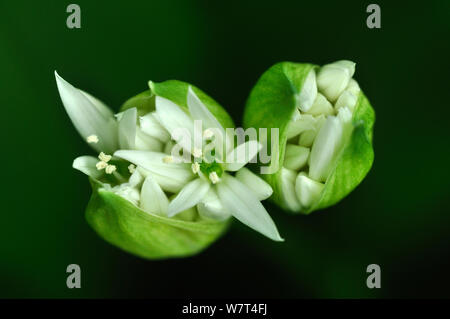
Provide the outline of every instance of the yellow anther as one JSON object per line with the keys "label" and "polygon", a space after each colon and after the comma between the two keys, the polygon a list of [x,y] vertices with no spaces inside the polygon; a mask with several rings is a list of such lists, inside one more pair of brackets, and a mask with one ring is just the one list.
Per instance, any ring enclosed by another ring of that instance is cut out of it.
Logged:
{"label": "yellow anther", "polygon": [[103,152],[101,152],[98,157],[101,161],[106,162],[106,163],[110,161],[112,157],[111,155],[107,155]]}
{"label": "yellow anther", "polygon": [[114,165],[107,165],[105,171],[107,174],[111,174],[116,171],[116,166]]}
{"label": "yellow anther", "polygon": [[97,135],[92,135],[88,136],[86,140],[87,140],[87,143],[98,143],[99,140]]}

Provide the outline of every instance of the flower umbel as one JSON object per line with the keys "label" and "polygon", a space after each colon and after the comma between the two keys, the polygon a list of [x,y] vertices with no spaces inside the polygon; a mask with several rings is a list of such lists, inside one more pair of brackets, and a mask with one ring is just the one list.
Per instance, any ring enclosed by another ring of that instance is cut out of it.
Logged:
{"label": "flower umbel", "polygon": [[[230,141],[222,125],[209,108],[213,110],[227,126],[230,121],[225,111],[202,92],[197,89],[207,101],[208,108],[191,87],[182,82],[169,81],[159,84],[151,82],[151,89],[125,102],[121,113],[115,114],[103,103],[94,97],[72,86],[55,72],[59,92],[65,108],[76,128],[85,141],[97,152],[97,156],[81,156],[74,160],[73,167],[88,175],[93,181],[94,193],[86,215],[89,223],[103,238],[127,251],[148,258],[159,258],[191,255],[203,249],[222,234],[232,216],[273,240],[282,240],[272,220],[260,202],[271,195],[271,187],[259,177],[242,167],[260,150],[257,141],[250,141],[235,148],[230,148],[231,143],[216,144],[220,138]],[[181,129],[193,134],[199,120],[206,128],[200,131],[201,142],[198,146],[194,140],[180,133]],[[174,99],[157,94],[160,89],[173,95]],[[243,147],[251,152],[244,157],[237,150]],[[187,104],[187,109],[180,106],[179,102]],[[178,99],[184,91],[184,99]],[[264,189],[263,194],[255,187]],[[186,158],[190,159],[189,163],[184,162]]]}
{"label": "flower umbel", "polygon": [[341,60],[321,67],[309,64],[285,62],[276,64],[264,73],[250,94],[244,116],[245,127],[275,127],[280,129],[280,143],[271,154],[279,154],[271,163],[276,171],[273,175],[261,175],[276,191],[271,199],[289,211],[306,213],[332,205],[344,197],[360,183],[370,168],[373,161],[372,128],[374,121],[374,112],[367,99],[361,91],[357,82],[352,78],[355,72],[355,63],[347,60]]}

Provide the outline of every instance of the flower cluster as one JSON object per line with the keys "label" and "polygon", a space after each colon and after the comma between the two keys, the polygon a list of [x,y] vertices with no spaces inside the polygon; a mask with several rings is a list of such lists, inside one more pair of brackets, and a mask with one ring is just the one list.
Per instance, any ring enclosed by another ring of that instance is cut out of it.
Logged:
{"label": "flower cluster", "polygon": [[232,216],[253,229],[276,241],[282,241],[276,227],[260,201],[272,196],[272,189],[268,183],[243,166],[259,152],[260,146],[257,141],[248,141],[234,147],[234,139],[226,133],[226,129],[204,104],[191,86],[185,97],[188,109],[186,110],[172,100],[159,96],[154,97],[154,109],[141,115],[136,107],[129,108],[116,115],[103,103],[89,94],[74,87],[55,73],[58,89],[65,108],[74,125],[85,141],[97,152],[98,156],[82,156],[75,159],[73,163],[74,168],[86,174],[101,185],[102,190],[121,196],[146,213],[152,215],[192,222],[199,222],[204,220],[225,221]]}
{"label": "flower cluster", "polygon": [[321,66],[317,73],[315,69],[311,69],[305,79],[300,93],[296,96],[297,106],[293,116],[288,125],[287,134],[287,142],[283,165],[281,170],[282,190],[286,204],[292,211],[306,210],[317,201],[344,145],[352,130],[351,122],[360,89],[358,83],[352,78],[355,71],[355,63],[345,60]]}

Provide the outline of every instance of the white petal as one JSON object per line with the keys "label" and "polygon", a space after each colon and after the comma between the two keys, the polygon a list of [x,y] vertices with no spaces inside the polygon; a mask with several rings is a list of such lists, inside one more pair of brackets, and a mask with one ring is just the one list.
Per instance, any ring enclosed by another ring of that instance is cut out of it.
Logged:
{"label": "white petal", "polygon": [[226,211],[221,202],[214,189],[215,188],[210,188],[207,194],[206,194],[201,202],[197,204],[197,209],[200,216],[207,219],[219,220],[220,221],[228,219],[232,215],[227,211]]}
{"label": "white petal", "polygon": [[189,86],[187,96],[187,103],[191,117],[195,120],[202,120],[203,130],[209,128],[218,128],[225,133],[224,129],[219,122],[198,97],[193,90],[191,86]]}
{"label": "white petal", "polygon": [[74,87],[58,75],[55,70],[55,77],[62,102],[73,124],[84,140],[91,135],[97,135],[99,139],[99,143],[94,143],[88,144],[96,150],[111,153],[116,150],[118,145],[117,136],[117,124],[113,115],[99,100],[91,98],[80,90]]}
{"label": "white petal", "polygon": [[309,130],[302,133],[299,138],[298,144],[301,146],[310,148],[313,144],[314,141],[317,135],[317,131],[315,130]]}
{"label": "white petal", "polygon": [[273,191],[271,186],[259,176],[255,174],[247,168],[243,167],[237,172],[235,178],[248,187],[259,200],[264,200],[268,198],[272,195]]}
{"label": "white petal", "polygon": [[138,126],[136,132],[135,147],[133,147],[137,150],[151,151],[156,152],[161,152],[163,149],[163,143],[158,139],[148,135],[142,132],[142,131]]}
{"label": "white petal", "polygon": [[122,197],[131,202],[135,205],[138,205],[140,200],[140,194],[137,188],[131,186],[127,183],[126,183],[115,186],[114,188],[106,187],[104,188]]}
{"label": "white petal", "polygon": [[308,74],[303,84],[303,86],[298,97],[298,106],[303,112],[307,112],[310,109],[314,102],[316,98],[317,93],[316,74],[314,69],[312,69]]}
{"label": "white petal", "polygon": [[88,99],[97,109],[105,118],[109,118],[114,117],[114,113],[112,111],[107,105],[97,98],[86,92],[82,90],[78,89],[81,93],[87,97]]}
{"label": "white petal", "polygon": [[[190,86],[189,87],[187,97],[187,102],[190,114],[193,119],[202,121],[202,126],[203,130],[210,129],[215,129],[216,141],[223,143],[222,146],[226,146],[228,151],[230,151],[233,145],[233,138],[229,136],[225,130],[220,123],[198,97]],[[217,147],[217,152],[222,152],[221,148]],[[221,134],[221,136],[217,138],[217,134]]]}
{"label": "white petal", "polygon": [[144,177],[143,176],[138,170],[134,170],[134,171],[130,177],[129,180],[128,184],[131,186],[135,187],[139,187],[142,182],[144,181]]}
{"label": "white petal", "polygon": [[244,166],[255,157],[261,148],[261,144],[257,141],[248,141],[242,144],[241,144],[229,153],[226,157],[225,169],[229,171],[237,171]]}
{"label": "white petal", "polygon": [[308,208],[318,200],[323,189],[325,185],[309,178],[303,173],[300,173],[296,179],[295,190],[297,197],[301,204],[303,208]]}
{"label": "white petal", "polygon": [[159,119],[161,123],[164,127],[178,143],[185,149],[190,152],[193,146],[194,130],[194,124],[192,118],[188,115],[177,105],[171,101],[162,97],[156,96],[155,102],[156,106],[156,111]]}
{"label": "white petal", "polygon": [[287,144],[285,154],[284,162],[283,166],[287,168],[295,171],[299,170],[305,166],[307,162],[310,151],[309,148],[296,145],[292,144]]}
{"label": "white petal", "polygon": [[145,180],[142,186],[141,193],[141,197],[140,206],[144,211],[162,216],[167,216],[169,201],[166,195],[158,184],[152,176],[148,175]]}
{"label": "white petal", "polygon": [[314,128],[310,130],[305,131],[300,135],[298,143],[301,146],[307,147],[311,147],[316,137],[318,132],[325,122],[326,120],[325,116],[321,115],[315,118],[316,122],[314,124]]}
{"label": "white petal", "polygon": [[217,184],[217,193],[225,209],[226,209],[237,219],[251,228],[257,231],[271,239],[277,241],[283,241],[279,234],[275,224],[270,216],[267,212],[264,207],[248,187],[233,177],[227,174],[223,174],[221,183]]}
{"label": "white petal", "polygon": [[199,178],[196,178],[183,187],[176,197],[170,202],[168,209],[168,216],[171,217],[178,213],[183,211],[196,205],[202,200],[210,188],[210,183]]}
{"label": "white petal", "polygon": [[357,100],[357,96],[352,93],[351,91],[347,90],[345,90],[339,97],[335,104],[335,109],[338,110],[343,107],[347,107],[351,110],[353,110],[356,104]]}
{"label": "white petal", "polygon": [[315,101],[308,113],[313,115],[315,116],[323,114],[324,115],[330,115],[334,114],[334,111],[333,106],[322,94],[318,93]]}
{"label": "white petal", "polygon": [[301,114],[299,119],[298,117],[298,119],[294,121],[290,121],[287,132],[287,138],[289,139],[300,134],[305,131],[314,129],[315,128],[315,124],[317,120],[311,115],[309,114]]}
{"label": "white petal", "polygon": [[134,149],[135,147],[136,132],[137,110],[136,108],[130,108],[123,112],[122,113],[118,121],[119,135],[119,145],[121,149]]}
{"label": "white petal", "polygon": [[99,178],[103,175],[103,171],[101,171],[96,168],[96,165],[99,160],[96,158],[92,156],[81,156],[74,159],[72,167],[95,179]]}
{"label": "white petal", "polygon": [[299,202],[295,193],[295,181],[297,173],[293,171],[283,167],[281,169],[281,191],[284,201],[290,210],[295,211],[300,210],[300,206]]}
{"label": "white petal", "polygon": [[347,85],[346,90],[351,92],[352,93],[356,96],[358,96],[359,92],[360,92],[360,88],[356,80],[352,79],[349,82],[348,87]]}
{"label": "white petal", "polygon": [[154,116],[157,114],[152,112],[145,115],[139,118],[140,126],[141,130],[146,134],[158,139],[162,142],[165,143],[169,141],[170,139],[170,135],[168,131],[160,124],[159,120]]}
{"label": "white petal", "polygon": [[318,133],[311,150],[309,176],[318,181],[325,181],[331,171],[334,159],[341,141],[343,130],[342,122],[335,116],[329,116],[323,126]]}
{"label": "white petal", "polygon": [[[152,177],[154,177],[157,183],[166,191],[173,192],[177,192],[194,176],[190,168],[189,164],[181,163],[164,163],[163,159],[168,155],[164,153],[130,150],[119,150],[113,154],[118,157],[129,161],[151,173]],[[149,173],[142,172],[145,176]]]}
{"label": "white petal", "polygon": [[342,93],[349,83],[350,80],[353,75],[355,68],[355,63],[348,61],[343,60],[330,64],[324,65],[320,70],[317,77],[317,84],[320,92],[326,96],[331,102],[335,102],[341,93]]}

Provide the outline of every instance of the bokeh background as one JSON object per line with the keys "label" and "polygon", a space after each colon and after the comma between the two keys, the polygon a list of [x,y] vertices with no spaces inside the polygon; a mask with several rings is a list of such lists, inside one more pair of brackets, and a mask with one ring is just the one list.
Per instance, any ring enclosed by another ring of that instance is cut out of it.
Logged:
{"label": "bokeh background", "polygon": [[[376,1],[381,7],[382,29],[366,28],[368,1],[155,1],[73,1],[81,6],[81,29],[67,29],[66,24],[68,1],[18,1],[0,2],[0,84],[2,155],[0,230],[0,298],[141,297],[237,297],[310,298],[449,297],[450,278],[449,141],[450,1],[428,1],[419,5],[410,2]],[[377,116],[374,139],[376,159],[369,175],[353,193],[336,206],[307,216],[290,216],[271,204],[265,203],[286,242],[276,244],[236,222],[230,231],[206,251],[193,258],[161,261],[146,261],[123,252],[100,239],[84,220],[84,210],[91,194],[87,177],[71,168],[72,160],[79,155],[93,153],[76,132],[64,110],[57,91],[53,73],[55,69],[71,83],[95,95],[117,110],[127,98],[146,89],[147,80],[178,79],[193,83],[217,99],[240,125],[247,95],[259,76],[274,63],[284,60],[322,64],[344,58],[357,62],[356,78],[374,106]],[[80,264],[82,272],[82,289],[66,288],[66,266],[72,263]],[[380,264],[382,273],[382,289],[366,288],[366,266],[373,263]]]}

